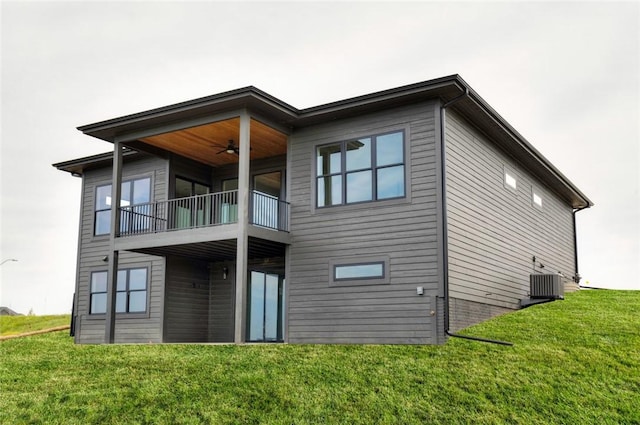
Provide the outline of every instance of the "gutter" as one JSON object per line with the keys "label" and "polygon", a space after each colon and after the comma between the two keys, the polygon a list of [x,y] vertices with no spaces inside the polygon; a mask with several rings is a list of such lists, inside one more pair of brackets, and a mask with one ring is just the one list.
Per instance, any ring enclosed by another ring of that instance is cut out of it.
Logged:
{"label": "gutter", "polygon": [[446,142],[445,138],[446,108],[468,96],[470,92],[468,86],[465,85],[463,93],[440,106],[440,138],[441,184],[441,195],[442,233],[443,277],[445,334],[449,336],[463,339],[509,346],[514,343],[497,340],[457,334],[450,331],[449,282],[448,247],[447,213],[446,190]]}

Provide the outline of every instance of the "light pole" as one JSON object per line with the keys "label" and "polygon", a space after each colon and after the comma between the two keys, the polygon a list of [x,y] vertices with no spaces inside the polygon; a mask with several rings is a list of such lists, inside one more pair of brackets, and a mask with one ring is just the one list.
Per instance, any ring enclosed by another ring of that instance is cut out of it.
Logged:
{"label": "light pole", "polygon": [[1,266],[7,262],[16,262],[19,260],[15,259],[9,258],[11,259],[6,259],[1,262],[0,261],[0,266]]}

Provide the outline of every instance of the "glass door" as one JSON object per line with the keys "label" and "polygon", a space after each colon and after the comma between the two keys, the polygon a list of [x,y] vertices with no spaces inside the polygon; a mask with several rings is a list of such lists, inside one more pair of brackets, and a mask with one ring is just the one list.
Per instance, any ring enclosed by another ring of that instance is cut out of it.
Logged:
{"label": "glass door", "polygon": [[272,274],[255,271],[251,271],[248,299],[248,331],[247,340],[251,342],[277,342],[283,340],[283,295],[284,278],[277,274]]}
{"label": "glass door", "polygon": [[238,216],[237,192],[230,192],[238,190],[238,179],[236,178],[224,180],[222,183],[222,189],[223,191],[222,200],[219,205],[219,212],[218,212],[220,223],[224,224],[237,222]]}
{"label": "glass door", "polygon": [[175,186],[175,228],[186,228],[210,225],[210,210],[211,212],[210,198],[202,195],[209,194],[210,190],[208,186],[180,177],[176,177]]}

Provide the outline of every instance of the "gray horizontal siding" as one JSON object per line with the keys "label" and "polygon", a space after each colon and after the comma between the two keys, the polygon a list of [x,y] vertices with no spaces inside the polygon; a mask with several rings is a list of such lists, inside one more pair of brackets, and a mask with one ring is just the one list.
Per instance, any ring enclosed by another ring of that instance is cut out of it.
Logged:
{"label": "gray horizontal siding", "polygon": [[[83,178],[83,203],[81,214],[76,292],[77,308],[80,323],[75,338],[77,343],[104,343],[104,319],[96,319],[89,316],[90,288],[89,288],[91,272],[107,270],[107,264],[103,259],[109,252],[109,236],[93,236],[95,195],[96,187],[111,182],[111,168],[104,168],[93,170],[87,170]],[[115,342],[162,342],[162,333],[164,278],[164,258],[128,252],[121,252],[119,260],[120,268],[136,266],[149,267],[149,275],[148,314],[144,317],[131,318],[121,314],[116,317]],[[166,199],[166,161],[156,157],[146,157],[135,161],[126,161],[123,167],[123,180],[148,176],[152,178],[154,200]]]}
{"label": "gray horizontal siding", "polygon": [[167,258],[166,278],[164,336],[164,342],[208,342],[209,306],[209,275],[208,264],[204,262],[192,261],[176,257]]}
{"label": "gray horizontal siding", "polygon": [[[436,172],[434,103],[425,103],[388,112],[315,127],[296,132],[290,137],[291,145],[291,232],[293,237],[287,281],[288,301],[287,310],[289,343],[436,343],[435,326],[430,314],[438,287],[438,243],[436,227]],[[407,184],[408,198],[397,202],[384,202],[315,209],[314,173],[315,146],[380,132],[405,129],[408,140],[406,156],[409,175]],[[358,257],[387,257],[389,261],[389,283],[366,285],[330,285],[330,261]],[[416,295],[416,286],[425,287],[425,296]]]}
{"label": "gray horizontal siding", "polygon": [[[532,256],[545,265],[545,272],[560,272],[572,277],[574,256],[573,243],[572,209],[519,164],[489,143],[487,139],[452,111],[448,111],[446,125],[447,155],[447,205],[450,297],[458,299],[460,312],[468,311],[465,319],[458,322],[459,327],[476,313],[478,321],[486,319],[485,314],[500,310],[483,310],[471,304],[463,304],[464,300],[502,308],[518,308],[519,300],[527,297],[529,290],[529,275],[533,269]],[[504,165],[517,174],[517,192],[504,187]],[[531,197],[532,186],[536,187],[543,197],[543,210],[533,207]]]}
{"label": "gray horizontal siding", "polygon": [[[233,342],[234,338],[234,318],[235,311],[234,307],[235,295],[235,263],[216,263],[211,265],[210,276],[209,326],[209,341],[214,342]],[[223,267],[227,266],[227,278],[223,280]]]}

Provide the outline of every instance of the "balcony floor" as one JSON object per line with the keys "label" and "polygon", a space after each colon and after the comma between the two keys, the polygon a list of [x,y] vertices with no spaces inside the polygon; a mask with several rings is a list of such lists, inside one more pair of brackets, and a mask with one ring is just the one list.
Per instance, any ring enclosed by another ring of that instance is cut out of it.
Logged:
{"label": "balcony floor", "polygon": [[[167,257],[172,256],[177,256],[203,260],[212,262],[223,261],[234,261],[236,257],[236,239],[204,242],[197,242],[175,245],[141,248],[133,249],[132,251],[145,254]],[[286,245],[277,242],[264,240],[257,238],[249,237],[248,259],[284,257]]]}
{"label": "balcony floor", "polygon": [[[165,232],[135,235],[116,238],[115,249],[122,251],[130,251],[161,256],[176,255],[199,259],[232,260],[236,258],[236,247],[238,227],[237,222],[216,226],[176,230]],[[284,255],[285,246],[291,243],[291,236],[288,232],[276,231],[249,224],[248,228],[249,242],[249,258],[261,258],[276,257]]]}

